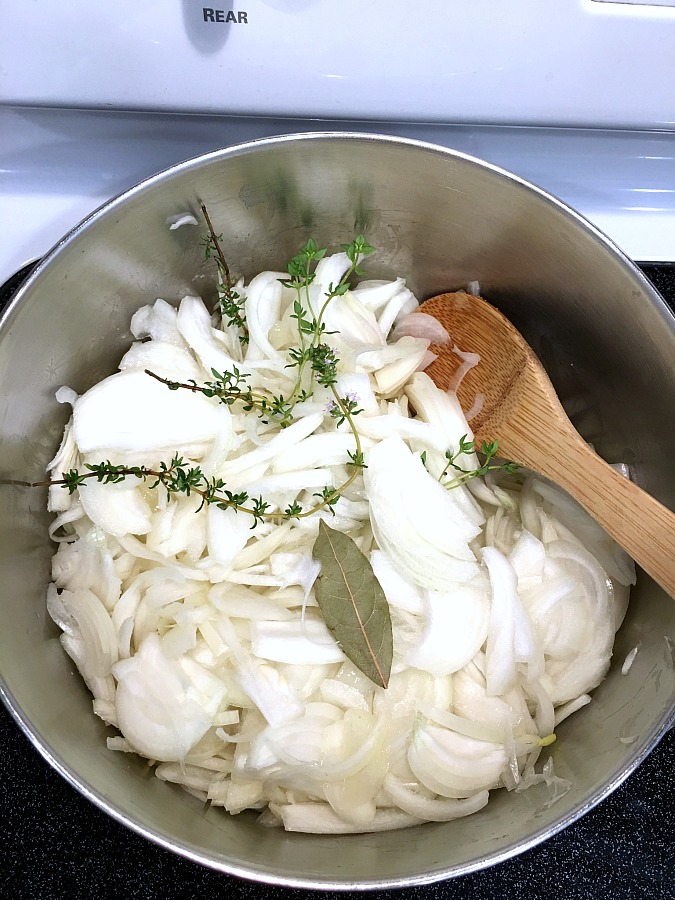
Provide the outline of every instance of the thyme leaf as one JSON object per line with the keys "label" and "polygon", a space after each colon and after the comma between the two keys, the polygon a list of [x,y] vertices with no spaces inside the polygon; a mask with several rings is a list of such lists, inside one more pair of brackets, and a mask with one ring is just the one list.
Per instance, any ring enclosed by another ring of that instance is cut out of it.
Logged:
{"label": "thyme leaf", "polygon": [[[482,477],[490,471],[502,470],[511,475],[520,468],[516,463],[509,461],[498,463],[493,462],[499,451],[499,445],[497,440],[489,442],[483,441],[480,447],[476,447],[475,441],[469,440],[466,434],[460,438],[458,450],[454,452],[448,450],[445,454],[447,463],[438,480],[448,489],[454,488],[475,477]],[[467,470],[458,465],[457,460],[463,454],[477,453],[481,454],[483,458],[482,464],[474,470]],[[459,474],[448,480],[443,480],[451,468]]]}

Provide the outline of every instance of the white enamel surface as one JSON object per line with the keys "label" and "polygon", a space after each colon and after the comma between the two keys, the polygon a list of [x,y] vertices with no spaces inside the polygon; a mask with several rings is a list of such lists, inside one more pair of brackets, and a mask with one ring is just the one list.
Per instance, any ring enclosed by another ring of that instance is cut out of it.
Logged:
{"label": "white enamel surface", "polygon": [[672,63],[675,53],[675,11],[667,6],[598,2],[594,0],[453,0],[452,4],[429,0],[376,0],[367,4],[357,0],[251,0],[173,3],[126,0],[104,4],[73,0],[64,5],[50,0],[4,3],[0,50],[3,67],[0,101],[28,106],[44,105],[298,117],[349,117],[385,120],[639,128],[672,128],[675,121]]}
{"label": "white enamel surface", "polygon": [[269,135],[314,130],[366,130],[420,139],[450,147],[494,163],[546,189],[585,215],[634,259],[645,261],[675,260],[675,134],[592,130],[422,125],[270,119],[166,116],[91,111],[0,109],[0,284],[27,263],[43,255],[63,234],[110,197],[167,166],[210,150]]}
{"label": "white enamel surface", "polygon": [[605,3],[615,6],[620,5],[630,5],[644,7],[664,7],[675,8],[675,0],[592,0],[592,2]]}

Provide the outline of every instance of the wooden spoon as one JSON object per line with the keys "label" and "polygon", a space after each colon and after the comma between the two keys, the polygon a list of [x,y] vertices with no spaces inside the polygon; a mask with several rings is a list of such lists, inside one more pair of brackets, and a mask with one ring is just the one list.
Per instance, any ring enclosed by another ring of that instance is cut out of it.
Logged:
{"label": "wooden spoon", "polygon": [[[478,447],[485,441],[498,440],[500,457],[516,462],[545,476],[561,486],[585,508],[591,515],[666,592],[675,598],[675,514],[616,471],[590,448],[569,420],[542,365],[523,337],[501,312],[481,298],[459,292],[439,295],[422,304],[420,311],[434,316],[447,330],[453,343],[466,352],[480,354],[480,363],[468,371],[457,390],[462,409],[469,410],[478,393],[484,396],[483,406],[470,423]],[[431,348],[439,356],[425,371],[443,391],[450,386],[461,361],[451,349],[452,344]]]}

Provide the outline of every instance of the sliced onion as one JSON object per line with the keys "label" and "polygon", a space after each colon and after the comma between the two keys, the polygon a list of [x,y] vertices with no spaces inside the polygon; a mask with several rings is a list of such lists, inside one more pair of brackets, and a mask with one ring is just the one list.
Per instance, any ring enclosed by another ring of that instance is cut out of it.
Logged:
{"label": "sliced onion", "polygon": [[438,355],[431,351],[427,349],[416,369],[417,372],[422,372],[426,370],[438,357]]}
{"label": "sliced onion", "polygon": [[286,277],[282,272],[264,272],[252,279],[246,291],[245,310],[245,316],[249,334],[249,341],[246,354],[246,360],[257,359],[261,357],[278,358],[282,355],[272,345],[269,340],[269,333],[272,326],[278,321],[282,294],[282,286],[279,279]]}
{"label": "sliced onion", "polygon": [[62,643],[89,685],[92,680],[107,678],[118,657],[116,634],[109,614],[97,596],[87,589],[58,591],[54,585],[50,585],[47,594],[47,607],[50,617],[63,630]]}
{"label": "sliced onion", "polygon": [[255,656],[273,661],[303,665],[311,665],[337,662],[344,660],[344,654],[322,621],[305,619],[304,623],[300,621],[257,621],[251,623],[251,650]]}
{"label": "sliced onion", "polygon": [[179,307],[176,323],[179,331],[185,341],[194,352],[211,380],[213,369],[221,374],[227,372],[232,373],[235,368],[244,374],[247,370],[245,366],[235,360],[226,353],[221,342],[215,335],[211,323],[211,316],[200,297],[187,296],[182,299]]}
{"label": "sliced onion", "polygon": [[379,393],[385,396],[392,396],[402,387],[418,368],[428,349],[428,341],[412,337],[402,337],[396,343],[386,345],[381,348],[372,349],[365,347],[357,356],[357,371],[373,373]]}
{"label": "sliced onion", "polygon": [[418,304],[416,299],[410,290],[406,287],[402,287],[402,289],[393,297],[388,302],[378,319],[378,324],[382,332],[386,336],[390,336],[390,340],[396,341],[399,338],[389,334],[395,322],[397,329],[402,318],[408,318],[413,309],[417,308]]}
{"label": "sliced onion", "polygon": [[390,339],[395,341],[404,336],[408,336],[426,339],[432,344],[445,345],[450,342],[450,337],[444,326],[434,317],[425,313],[415,312],[398,319],[395,326],[390,335]]}
{"label": "sliced onion", "polygon": [[311,468],[343,464],[348,459],[347,452],[353,452],[354,446],[354,438],[351,432],[340,433],[333,432],[308,435],[287,449],[281,448],[277,452],[271,466],[275,473],[282,473]]}
{"label": "sliced onion", "polygon": [[570,715],[582,708],[590,703],[592,698],[589,694],[582,694],[581,696],[571,701],[556,708],[555,713],[555,727]]}
{"label": "sliced onion", "polygon": [[548,550],[554,560],[568,564],[570,573],[585,586],[585,596],[577,592],[567,599],[560,613],[560,622],[568,628],[573,627],[585,611],[585,639],[583,645],[572,644],[568,657],[549,661],[546,672],[551,681],[550,693],[554,703],[558,704],[573,699],[583,693],[587,693],[599,684],[609,667],[614,635],[614,615],[607,586],[606,575],[595,558],[582,548],[564,541],[554,541],[549,546]]}
{"label": "sliced onion", "polygon": [[452,589],[442,592],[426,591],[424,595],[425,623],[419,643],[406,657],[406,663],[438,675],[443,675],[458,671],[472,659],[483,644],[487,636],[490,613],[489,591],[487,587],[457,584]]}
{"label": "sliced onion", "polygon": [[150,337],[153,341],[166,342],[185,348],[185,342],[177,327],[177,310],[172,306],[162,299],[158,299],[154,304],[142,307],[134,314],[131,320],[130,331],[136,339],[140,340]]}
{"label": "sliced onion", "polygon": [[346,822],[337,815],[328,804],[313,802],[299,802],[291,804],[270,804],[270,808],[281,818],[285,830],[290,831],[319,834],[353,834],[393,830],[420,824],[423,820],[407,813],[400,809],[392,808],[378,809],[373,818],[365,827]]}
{"label": "sliced onion", "polygon": [[451,351],[462,360],[461,364],[450,383],[447,390],[456,393],[461,383],[468,372],[480,363],[480,354],[463,351],[455,345]]}
{"label": "sliced onion", "polygon": [[282,675],[270,666],[258,663],[241,644],[232,625],[227,618],[220,617],[218,625],[237,663],[237,682],[242,691],[249,696],[268,722],[272,725],[279,725],[297,718],[301,715],[303,707],[299,700],[289,687]]}
{"label": "sliced onion", "polygon": [[175,381],[187,382],[193,379],[198,382],[203,379],[203,369],[195,360],[192,354],[185,348],[167,341],[152,340],[134,343],[122,358],[119,365],[120,370],[137,369],[143,371],[147,369],[162,377]]}
{"label": "sliced onion", "polygon": [[[214,698],[200,702],[191,690],[192,686],[179,661],[168,659],[162,651],[157,635],[149,635],[132,658],[123,660],[115,665],[113,672],[117,681],[117,717],[122,734],[137,751],[150,758],[168,761],[183,759],[192,746],[202,737],[211,726],[213,712],[209,713],[207,706],[213,704]],[[226,688],[222,685],[221,698]]]}
{"label": "sliced onion", "polygon": [[530,677],[537,677],[543,667],[542,653],[537,646],[530,622],[518,596],[516,575],[510,563],[499,551],[492,547],[486,547],[483,551],[483,557],[489,572],[492,594],[492,602],[487,642],[487,692],[497,696],[506,692],[514,685],[516,678],[516,664],[526,663]]}
{"label": "sliced onion", "polygon": [[186,213],[181,213],[168,216],[166,219],[166,224],[169,225],[169,230],[174,230],[187,225],[193,225],[195,226],[199,224],[196,218],[192,214]]}
{"label": "sliced onion", "polygon": [[353,709],[369,711],[369,705],[367,700],[363,693],[351,686],[335,679],[325,679],[321,684],[320,691],[323,698],[328,702],[345,709]]}
{"label": "sliced onion", "polygon": [[641,640],[627,655],[622,666],[621,671],[621,675],[627,675],[631,668],[640,649],[642,645]]}
{"label": "sliced onion", "polygon": [[215,504],[209,504],[206,515],[207,539],[210,557],[217,562],[226,567],[231,567],[238,554],[246,545],[251,537],[251,531],[250,524],[245,514],[226,509],[221,509]]}
{"label": "sliced onion", "polygon": [[468,737],[446,729],[427,724],[418,726],[408,750],[408,761],[415,776],[426,788],[443,797],[464,798],[496,786],[507,761],[503,746]]}
{"label": "sliced onion", "polygon": [[476,393],[474,400],[470,408],[466,411],[465,415],[467,422],[472,421],[483,409],[485,398],[484,394],[480,393]]}
{"label": "sliced onion", "polygon": [[399,437],[392,436],[378,444],[368,453],[364,481],[371,505],[371,524],[379,544],[402,574],[418,585],[434,590],[450,590],[455,583],[469,580],[477,574],[478,568],[468,544],[479,532],[479,526],[472,522],[458,504],[452,493],[447,491],[427,472],[419,458],[414,456]]}
{"label": "sliced onion", "polygon": [[[233,475],[243,472],[262,463],[267,463],[287,450],[295,446],[315,431],[322,424],[324,417],[322,413],[316,413],[298,420],[278,433],[263,446],[228,461],[221,468],[221,476],[228,479]],[[297,468],[297,464],[293,468]]]}
{"label": "sliced onion", "polygon": [[392,775],[387,775],[384,784],[385,791],[392,801],[405,812],[424,821],[447,821],[473,814],[485,806],[490,798],[487,790],[481,791],[466,799],[430,799],[424,796]]}
{"label": "sliced onion", "polygon": [[187,456],[192,452],[199,453],[205,442],[212,441],[220,421],[215,402],[201,394],[185,390],[171,391],[163,384],[139,370],[130,369],[105,378],[79,398],[74,409],[74,439],[81,453],[92,455],[125,451],[138,457],[141,464],[147,464],[151,451],[169,451]]}
{"label": "sliced onion", "polygon": [[428,449],[433,448],[443,453],[447,447],[444,442],[443,438],[433,426],[425,422],[398,415],[377,415],[358,421],[359,433],[364,436],[374,441],[380,441],[392,435],[398,435],[405,440]]}
{"label": "sliced onion", "polygon": [[366,307],[376,313],[386,306],[391,299],[405,288],[405,280],[400,277],[392,281],[380,280],[367,280],[360,282],[356,288],[352,289],[351,293]]}
{"label": "sliced onion", "polygon": [[[473,441],[473,434],[455,394],[439,391],[427,374],[417,372],[405,386],[405,392],[420,419],[428,423],[437,431],[445,450],[457,451],[462,437],[469,441]],[[462,469],[471,470],[478,468],[478,461],[475,453],[458,455],[456,462]]]}
{"label": "sliced onion", "polygon": [[425,608],[423,592],[417,584],[403,575],[394,565],[387,554],[379,550],[373,550],[370,556],[370,561],[373,571],[385,594],[388,602],[392,606],[419,615],[423,614]]}

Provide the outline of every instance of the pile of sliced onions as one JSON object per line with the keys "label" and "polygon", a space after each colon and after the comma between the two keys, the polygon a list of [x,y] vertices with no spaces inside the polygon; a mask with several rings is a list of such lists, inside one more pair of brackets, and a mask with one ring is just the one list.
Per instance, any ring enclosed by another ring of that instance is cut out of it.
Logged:
{"label": "pile of sliced onions", "polygon": [[[326,308],[327,339],[340,357],[338,390],[359,399],[358,425],[367,466],[333,509],[304,519],[252,528],[246,515],[199,504],[196,496],[172,495],[134,479],[107,486],[88,482],[73,494],[51,487],[52,535],[59,541],[47,600],[49,613],[63,631],[61,639],[94,696],[94,712],[120,732],[107,741],[111,750],[139,753],[156,763],[156,775],[227,811],[262,810],[261,822],[291,830],[340,833],[380,830],[468,815],[482,808],[495,787],[521,790],[543,780],[559,795],[570,786],[555,776],[550,760],[539,774],[534,767],[542,745],[562,718],[584,705],[606,672],[634,573],[632,563],[567,495],[536,477],[493,474],[448,491],[439,484],[448,451],[472,432],[454,394],[440,392],[421,370],[429,361],[428,345],[452,340],[424,316],[411,316],[418,303],[401,279],[363,283]],[[233,329],[214,319],[198,297],[185,297],[176,310],[162,300],[138,310],[130,325],[136,340],[120,362],[120,370],[79,397],[65,388],[57,396],[74,410],[50,469],[53,477],[106,459],[129,465],[167,464],[176,453],[234,489],[260,493],[278,510],[297,500],[306,507],[320,488],[345,482],[353,435],[326,412],[331,396],[323,387],[296,408],[297,421],[285,430],[196,392],[168,390],[143,369],[180,382],[211,380],[211,370],[247,372],[252,388],[288,395],[295,375],[286,365],[288,348],[298,343],[290,290],[280,284],[281,273],[265,272],[237,289],[244,295],[250,340],[244,352]],[[321,620],[312,589],[318,569],[311,552],[321,518],[350,534],[368,557],[391,607],[395,656],[388,690],[377,688],[347,660]],[[315,302],[348,270],[345,253],[322,259],[311,289]],[[464,454],[457,463],[469,471],[478,467],[475,454]],[[464,369],[478,361],[464,355]]]}

